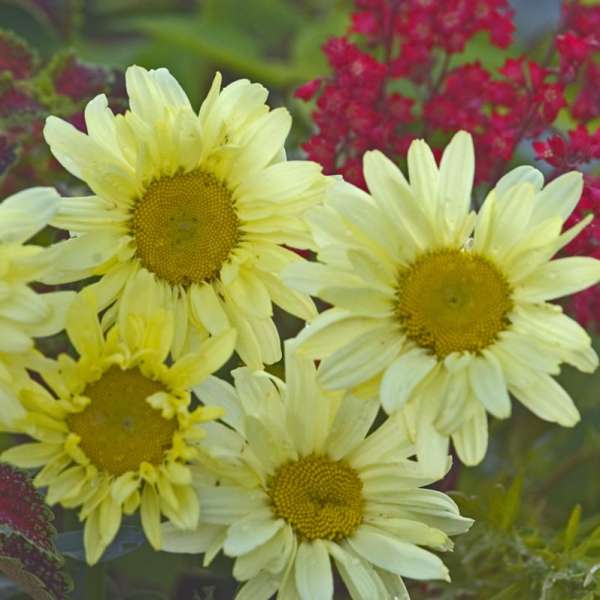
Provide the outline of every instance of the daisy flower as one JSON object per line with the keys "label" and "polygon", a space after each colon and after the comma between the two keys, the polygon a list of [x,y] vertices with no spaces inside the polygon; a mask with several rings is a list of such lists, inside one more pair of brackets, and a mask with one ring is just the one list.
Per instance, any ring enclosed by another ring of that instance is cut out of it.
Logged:
{"label": "daisy flower", "polygon": [[33,348],[33,337],[42,337],[55,334],[63,328],[66,308],[74,296],[73,292],[36,293],[30,286],[33,281],[41,279],[50,272],[57,257],[56,246],[47,248],[25,243],[48,224],[49,219],[56,213],[59,196],[53,188],[32,188],[7,197],[0,205],[0,414],[2,422],[9,422],[25,413],[15,396],[15,390],[27,377],[25,370]]}
{"label": "daisy flower", "polygon": [[591,221],[591,216],[561,234],[562,226],[578,202],[582,188],[581,173],[566,173],[544,187],[542,173],[528,166],[519,167],[503,177],[486,199],[478,215],[470,211],[475,156],[470,135],[459,131],[444,151],[439,168],[429,147],[420,139],[411,144],[408,154],[409,183],[398,168],[377,150],[364,155],[364,172],[371,195],[341,181],[323,206],[312,210],[307,217],[317,243],[319,262],[290,266],[283,278],[291,285],[332,304],[299,335],[300,350],[307,356],[321,359],[320,382],[328,389],[344,389],[371,380],[379,381],[380,401],[389,414],[401,409],[421,460],[444,466],[450,437],[461,460],[470,466],[481,462],[487,447],[487,414],[506,419],[511,413],[510,393],[540,418],[572,427],[580,417],[570,397],[554,379],[563,361],[585,372],[592,372],[599,362],[587,333],[555,304],[547,302],[589,287],[600,280],[600,261],[586,257],[550,259]]}
{"label": "daisy flower", "polygon": [[415,451],[394,416],[369,435],[379,407],[376,400],[362,400],[350,394],[324,392],[318,385],[314,362],[293,355],[286,347],[286,382],[246,367],[233,371],[235,387],[213,377],[193,389],[203,402],[223,406],[225,425],[211,422],[205,445],[208,454],[205,464],[220,476],[216,483],[200,473],[196,485],[202,506],[200,526],[196,532],[182,532],[167,524],[164,528],[164,549],[175,552],[204,552],[207,565],[220,549],[235,559],[233,577],[245,583],[236,596],[237,600],[268,600],[275,592],[280,600],[333,600],[333,563],[354,600],[408,598],[401,576],[417,579],[449,579],[446,567],[436,555],[420,546],[442,551],[453,547],[448,535],[462,533],[470,527],[472,520],[461,517],[454,502],[441,492],[419,488],[437,479],[416,462],[407,458]]}
{"label": "daisy flower", "polygon": [[150,271],[149,287],[158,288],[176,317],[172,349],[175,356],[210,334],[217,334],[231,327],[237,331],[236,351],[245,363],[255,367],[281,359],[280,339],[272,319],[272,303],[303,319],[311,318],[316,312],[309,297],[284,287],[278,274],[284,266],[303,259],[285,247],[306,248],[312,241],[300,213],[320,201],[327,181],[317,163],[285,160],[284,142],[291,125],[291,117],[283,107],[270,111],[266,104],[267,90],[258,84],[239,79],[221,90],[221,75],[217,74],[198,114],[194,111],[182,88],[166,69],[149,70],[133,65],[125,74],[131,109],[121,115],[113,115],[103,94],[96,97],[85,108],[86,135],[61,119],[49,116],[43,133],[54,155],[68,171],[88,184],[94,196],[62,199],[53,224],[70,230],[74,237],[64,243],[64,253],[52,281],[71,281],[98,274],[101,279],[92,286],[100,309],[113,305],[102,325],[115,319],[125,285],[138,270]]}
{"label": "daisy flower", "polygon": [[2,460],[23,468],[42,468],[34,479],[35,487],[47,487],[46,502],[51,505],[59,503],[68,508],[80,507],[79,519],[85,520],[84,543],[87,561],[94,564],[119,530],[123,514],[131,514],[139,509],[144,532],[153,548],[161,548],[160,523],[162,514],[178,528],[193,528],[197,525],[199,509],[197,496],[190,484],[191,474],[188,464],[198,454],[191,443],[205,434],[199,424],[220,415],[221,410],[203,407],[190,410],[190,387],[200,382],[227,360],[234,346],[234,331],[229,330],[204,342],[195,353],[185,355],[170,366],[165,364],[174,331],[172,315],[161,308],[160,297],[146,294],[148,274],[141,274],[133,280],[130,292],[123,299],[129,308],[104,338],[97,317],[97,307],[89,290],[84,290],[68,311],[66,325],[68,335],[79,356],[78,361],[63,353],[56,362],[40,357],[37,368],[50,390],[32,381],[19,395],[26,413],[11,430],[26,434],[35,440],[6,450],[1,456]]}

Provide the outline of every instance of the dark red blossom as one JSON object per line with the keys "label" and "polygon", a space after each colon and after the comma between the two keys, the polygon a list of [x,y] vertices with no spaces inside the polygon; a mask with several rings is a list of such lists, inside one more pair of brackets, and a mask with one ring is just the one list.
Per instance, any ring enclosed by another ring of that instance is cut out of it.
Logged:
{"label": "dark red blossom", "polygon": [[[0,119],[3,125],[0,140],[0,199],[30,185],[34,181],[42,181],[46,184],[62,187],[70,178],[51,156],[42,134],[45,119],[50,114],[66,119],[80,129],[85,130],[83,113],[86,103],[99,93],[107,94],[111,108],[116,112],[122,112],[126,107],[126,94],[123,73],[83,63],[70,53],[61,53],[42,66],[36,65],[32,72],[22,69],[17,74],[28,76],[16,79],[15,73],[0,69]],[[0,64],[4,57],[0,53]],[[0,33],[0,45],[3,38]]]}
{"label": "dark red blossom", "polygon": [[574,118],[581,122],[588,122],[597,118],[600,111],[600,65],[590,62],[582,72],[581,81],[581,86],[574,102],[571,108],[571,112]]}
{"label": "dark red blossom", "polygon": [[563,76],[569,79],[573,78],[583,63],[587,61],[591,54],[596,49],[597,45],[595,38],[581,36],[572,31],[568,31],[565,33],[557,36],[556,40],[556,44],[560,59],[560,69]]}
{"label": "dark red blossom", "polygon": [[55,551],[54,540],[55,530],[51,523],[53,517],[52,513],[34,487],[26,474],[6,464],[0,464],[0,571],[16,583],[33,598],[37,600],[63,600],[73,586],[65,572],[63,558]]}
{"label": "dark red blossom", "polygon": [[560,134],[553,135],[542,141],[535,142],[533,146],[536,152],[536,159],[545,161],[560,172],[574,170],[591,161],[600,159],[600,129],[591,135],[585,126],[581,125],[575,129],[568,132],[566,137]]}
{"label": "dark red blossom", "polygon": [[56,532],[50,523],[52,514],[48,507],[44,504],[43,500],[32,485],[28,476],[6,464],[0,462],[0,523],[23,535],[39,546],[47,550],[53,550],[52,536]]}
{"label": "dark red blossom", "polygon": [[0,29],[0,74],[9,73],[13,79],[24,79],[29,77],[33,74],[36,63],[36,55],[24,40],[12,33]]}
{"label": "dark red blossom", "polygon": [[74,55],[68,55],[58,63],[53,73],[53,82],[56,93],[67,97],[76,102],[91,98],[105,90],[107,79],[107,72],[104,68],[83,63],[77,59]]}
{"label": "dark red blossom", "polygon": [[29,92],[14,85],[15,82],[9,80],[4,82],[0,82],[0,117],[7,118],[13,118],[24,113],[34,113],[40,109],[40,105],[37,101]]}

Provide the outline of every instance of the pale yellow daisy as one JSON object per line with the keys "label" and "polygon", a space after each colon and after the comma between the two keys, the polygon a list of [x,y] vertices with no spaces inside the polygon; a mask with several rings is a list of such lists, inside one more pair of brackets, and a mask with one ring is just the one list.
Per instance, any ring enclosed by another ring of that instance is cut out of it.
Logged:
{"label": "pale yellow daisy", "polygon": [[309,357],[322,359],[319,379],[328,389],[343,389],[380,377],[380,400],[388,414],[402,409],[420,458],[430,464],[444,465],[450,436],[461,460],[470,466],[482,460],[487,448],[487,411],[497,418],[507,418],[512,410],[509,392],[540,418],[572,427],[580,416],[567,392],[553,379],[563,361],[585,372],[592,372],[599,363],[586,332],[556,305],[547,302],[586,288],[600,281],[600,261],[585,257],[550,259],[588,224],[591,217],[561,234],[563,224],[579,200],[582,187],[581,173],[566,173],[544,187],[542,173],[530,167],[519,167],[503,177],[486,199],[478,215],[470,211],[474,163],[471,135],[460,131],[445,150],[439,168],[429,147],[420,139],[411,144],[408,154],[409,183],[391,161],[375,150],[364,155],[364,173],[371,195],[343,182],[338,184],[323,207],[313,209],[308,216],[317,245],[319,262],[291,266],[283,276],[289,284],[333,304],[300,334],[300,350]]}
{"label": "pale yellow daisy", "polygon": [[67,281],[100,274],[100,281],[92,285],[101,310],[112,305],[102,325],[114,320],[122,293],[132,275],[140,269],[153,273],[149,284],[158,288],[177,317],[172,349],[175,356],[207,336],[232,327],[238,331],[236,350],[244,362],[255,367],[281,359],[280,338],[272,320],[272,303],[306,320],[316,313],[309,297],[284,287],[278,274],[284,266],[303,259],[285,247],[306,248],[312,240],[300,214],[320,201],[327,182],[316,162],[286,161],[284,144],[292,119],[285,108],[270,109],[265,103],[268,94],[264,86],[244,80],[235,81],[221,90],[221,77],[218,73],[198,113],[194,111],[182,88],[166,69],[149,70],[134,66],[127,69],[126,80],[131,110],[116,116],[108,109],[106,96],[100,94],[85,109],[87,136],[55,116],[48,119],[43,133],[54,155],[72,174],[86,182],[95,196],[62,199],[53,224],[70,230],[75,237],[64,243],[64,256],[51,280]]}
{"label": "pale yellow daisy", "polygon": [[236,600],[268,600],[275,593],[279,600],[333,600],[333,564],[354,600],[390,600],[408,598],[402,577],[418,579],[449,579],[448,571],[438,556],[419,546],[445,551],[453,547],[448,535],[462,533],[470,527],[472,520],[461,517],[454,502],[442,492],[420,488],[436,479],[417,462],[408,459],[415,451],[394,416],[369,435],[380,405],[377,400],[362,400],[350,394],[324,392],[318,385],[314,362],[293,355],[288,345],[286,355],[286,383],[261,371],[243,368],[233,371],[235,387],[213,377],[193,389],[205,403],[223,406],[225,424],[209,423],[205,443],[205,465],[219,476],[218,482],[197,471],[196,487],[203,507],[197,532],[182,532],[167,524],[164,528],[164,549],[175,552],[205,552],[204,562],[207,566],[219,550],[234,558],[233,576],[244,584],[236,596]]}
{"label": "pale yellow daisy", "polygon": [[105,338],[101,330],[92,293],[85,289],[67,313],[66,331],[79,356],[78,361],[63,353],[56,361],[39,357],[36,367],[50,390],[32,381],[19,394],[26,413],[11,429],[28,435],[36,441],[15,446],[1,454],[3,460],[24,468],[42,468],[33,481],[37,487],[47,487],[46,501],[51,505],[59,503],[68,508],[80,507],[79,518],[85,520],[84,541],[87,561],[92,564],[98,560],[119,529],[123,514],[131,514],[139,509],[144,532],[153,548],[161,547],[160,522],[163,514],[175,527],[193,529],[197,525],[199,509],[197,496],[192,487],[189,463],[198,455],[193,443],[205,435],[200,423],[220,415],[221,409],[201,407],[190,410],[190,387],[200,382],[227,360],[233,348],[235,333],[229,330],[204,342],[195,353],[187,354],[169,366],[165,364],[174,331],[172,314],[162,309],[158,296],[146,293],[149,274],[140,273],[123,299],[130,306]]}
{"label": "pale yellow daisy", "polygon": [[22,191],[7,198],[0,205],[0,421],[6,423],[25,414],[14,393],[23,381],[27,380],[25,369],[32,354],[34,343],[32,338],[52,335],[63,329],[65,310],[74,296],[73,292],[63,292],[37,293],[30,287],[31,283],[42,278],[50,272],[57,257],[56,246],[48,248],[24,243],[45,227],[57,210],[59,196],[53,188],[34,188]]}

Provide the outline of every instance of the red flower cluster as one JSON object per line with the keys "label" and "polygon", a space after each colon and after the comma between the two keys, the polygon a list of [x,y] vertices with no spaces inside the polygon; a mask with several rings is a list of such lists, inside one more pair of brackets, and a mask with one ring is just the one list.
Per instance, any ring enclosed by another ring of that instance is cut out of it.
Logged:
{"label": "red flower cluster", "polygon": [[[317,98],[313,116],[317,130],[303,146],[309,158],[322,164],[326,173],[341,173],[348,180],[364,188],[361,164],[364,151],[377,148],[401,164],[409,144],[416,137],[425,137],[438,156],[454,131],[463,129],[473,133],[477,156],[476,183],[491,185],[515,162],[516,153],[532,143],[538,160],[545,162],[550,178],[600,159],[600,132],[589,131],[589,123],[600,116],[600,6],[586,5],[580,0],[563,0],[561,23],[541,62],[526,56],[507,58],[499,69],[489,69],[479,62],[465,63],[458,56],[476,33],[487,32],[491,43],[501,49],[510,45],[514,26],[508,0],[449,0],[442,3],[431,0],[356,0],[347,37],[329,40],[322,48],[332,68],[332,75],[308,82],[296,91],[296,97],[306,101]],[[591,212],[600,216],[600,179],[587,172],[583,197],[570,221],[575,222]],[[600,322],[600,293],[595,289],[576,296],[573,306],[576,314],[583,323]],[[600,230],[592,225],[566,249],[567,253],[600,256]],[[557,129],[559,112],[574,124],[570,132]]]}
{"label": "red flower cluster", "polygon": [[59,54],[48,63],[40,67],[37,56],[24,41],[13,34],[0,30],[0,122],[2,126],[0,133],[0,199],[30,184],[32,180],[60,184],[56,177],[63,177],[62,170],[52,170],[54,163],[42,138],[44,120],[48,114],[55,114],[68,119],[78,126],[83,127],[82,111],[86,102],[99,93],[104,92],[117,101],[115,108],[119,109],[125,106],[125,97],[122,75],[106,69],[82,63],[71,54]]}
{"label": "red flower cluster", "polygon": [[535,62],[522,57],[518,59],[507,59],[503,66],[493,75],[478,63],[463,65],[448,71],[437,93],[424,103],[423,117],[431,130],[439,130],[448,133],[461,129],[469,130],[473,135],[477,152],[477,182],[494,182],[501,173],[503,166],[510,161],[521,140],[539,135],[555,120],[561,108],[565,105],[563,84],[555,80],[552,70],[541,66]]}
{"label": "red flower cluster", "polygon": [[[341,173],[351,182],[364,187],[361,170],[362,155],[367,149],[378,148],[392,156],[402,156],[415,137],[427,134],[436,117],[443,121],[449,111],[457,122],[456,108],[446,111],[443,100],[429,108],[433,121],[429,123],[424,113],[428,103],[415,104],[414,98],[436,99],[445,84],[451,57],[463,50],[466,43],[478,32],[487,31],[494,45],[505,47],[510,42],[513,29],[512,14],[507,0],[451,0],[441,3],[430,0],[356,0],[350,33],[357,42],[347,37],[329,40],[323,49],[334,72],[332,78],[310,81],[296,91],[296,96],[307,101],[319,93],[314,119],[319,129],[303,146],[310,159],[320,162],[327,173]],[[455,80],[465,74],[472,76],[472,86],[479,86],[478,78],[484,71],[475,67],[471,72],[455,70]],[[486,102],[480,98],[481,89],[477,88],[477,94],[469,93],[469,102],[480,101],[482,109]],[[448,95],[462,91],[451,82]],[[465,107],[464,116],[469,119],[472,113]],[[452,124],[448,130],[457,128]],[[454,99],[448,99],[455,106]]]}

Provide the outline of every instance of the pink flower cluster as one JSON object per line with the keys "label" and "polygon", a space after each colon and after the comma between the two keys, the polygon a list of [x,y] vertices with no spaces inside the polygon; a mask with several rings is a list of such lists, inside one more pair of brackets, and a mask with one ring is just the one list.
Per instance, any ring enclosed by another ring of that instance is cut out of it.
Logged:
{"label": "pink flower cluster", "polygon": [[[591,130],[590,123],[600,116],[600,6],[586,5],[580,0],[563,0],[561,22],[548,48],[538,49],[543,58],[535,61],[530,54],[511,58],[510,46],[514,29],[513,16],[508,0],[450,0],[442,3],[431,0],[356,0],[346,37],[331,39],[322,47],[332,69],[331,75],[311,81],[297,89],[296,96],[304,101],[315,100],[313,115],[316,131],[303,146],[309,158],[322,164],[326,173],[339,173],[354,184],[365,187],[361,166],[362,155],[368,149],[379,149],[400,164],[412,139],[424,136],[438,155],[453,132],[462,128],[473,134],[477,155],[476,183],[491,186],[516,160],[516,153],[532,147],[550,178],[570,169],[588,169],[600,156],[600,132]],[[492,46],[508,50],[503,65],[491,70],[478,61],[466,63],[459,55],[476,34],[486,33]],[[577,296],[572,304],[577,317],[586,325],[600,324],[600,292],[594,288]],[[600,213],[600,179],[587,173],[583,197],[571,219],[574,223],[589,213]],[[600,256],[600,232],[594,224],[566,249],[568,253]],[[572,123],[565,132],[558,123]]]}

